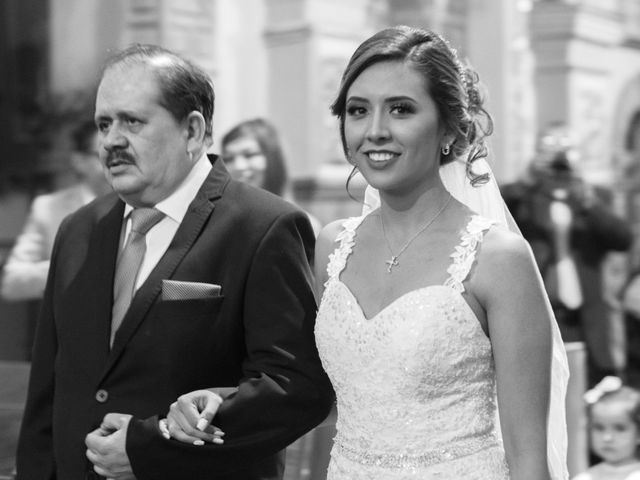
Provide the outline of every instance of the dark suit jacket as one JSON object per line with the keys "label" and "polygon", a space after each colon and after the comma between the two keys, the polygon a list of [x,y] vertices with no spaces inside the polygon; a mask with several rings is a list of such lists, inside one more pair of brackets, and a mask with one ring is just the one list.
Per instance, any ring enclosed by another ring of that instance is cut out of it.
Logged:
{"label": "dark suit jacket", "polygon": [[[137,479],[280,479],[282,467],[281,449],[327,417],[334,396],[318,358],[313,335],[316,308],[309,262],[313,254],[314,234],[305,214],[276,196],[231,180],[221,161],[214,161],[213,169],[188,210],[165,255],[136,294],[116,336],[112,350],[108,347],[114,273],[124,205],[115,195],[100,198],[64,221],[55,243],[42,312],[37,329],[29,390],[17,453],[18,480],[73,480],[93,477],[91,464],[85,458],[84,435],[98,427],[104,415],[111,412],[134,414],[127,434],[127,452]],[[197,388],[239,386],[239,391],[223,404],[215,421],[226,433],[224,445],[193,446],[163,439],[158,432],[156,415],[163,416],[178,396]],[[222,296],[213,299],[161,301],[161,279],[170,279],[221,284]]]}

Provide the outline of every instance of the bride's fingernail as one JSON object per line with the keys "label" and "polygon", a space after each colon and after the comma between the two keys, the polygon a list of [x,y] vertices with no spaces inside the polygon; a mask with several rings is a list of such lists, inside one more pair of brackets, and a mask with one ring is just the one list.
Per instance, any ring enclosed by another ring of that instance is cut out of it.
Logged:
{"label": "bride's fingernail", "polygon": [[196,428],[201,431],[204,431],[208,425],[210,423],[204,418],[200,418],[197,423]]}
{"label": "bride's fingernail", "polygon": [[218,437],[214,437],[212,440],[213,443],[219,444],[223,444],[224,442],[224,440]]}
{"label": "bride's fingernail", "polygon": [[193,443],[193,445],[200,446],[204,445],[206,443],[202,440],[195,440]]}
{"label": "bride's fingernail", "polygon": [[170,437],[170,432],[169,432],[166,419],[161,419],[159,422],[159,428],[163,437],[168,440],[172,437]]}

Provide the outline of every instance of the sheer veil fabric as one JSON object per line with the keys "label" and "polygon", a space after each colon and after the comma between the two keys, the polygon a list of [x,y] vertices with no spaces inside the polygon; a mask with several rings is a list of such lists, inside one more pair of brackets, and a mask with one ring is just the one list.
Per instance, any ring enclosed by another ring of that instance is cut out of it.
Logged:
{"label": "sheer veil fabric", "polygon": [[[485,159],[478,159],[473,164],[473,171],[478,174],[489,173],[489,181],[477,186],[472,186],[466,174],[466,163],[462,160],[456,160],[441,166],[440,173],[443,183],[452,196],[475,212],[499,224],[520,235],[522,235],[516,223],[506,206],[490,168]],[[569,477],[566,460],[568,442],[566,424],[565,402],[569,373],[567,356],[557,323],[552,320],[552,356],[550,402],[547,424],[547,443],[549,471],[553,480],[565,480]],[[362,213],[366,215],[380,206],[380,198],[377,190],[367,185],[364,199]]]}

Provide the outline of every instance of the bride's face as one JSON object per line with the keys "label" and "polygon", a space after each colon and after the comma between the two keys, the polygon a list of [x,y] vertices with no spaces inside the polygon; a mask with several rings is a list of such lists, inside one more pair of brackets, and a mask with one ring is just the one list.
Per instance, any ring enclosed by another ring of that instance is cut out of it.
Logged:
{"label": "bride's face", "polygon": [[439,151],[444,142],[436,106],[421,75],[402,61],[385,61],[370,66],[360,74],[349,88],[346,101],[345,136],[351,162],[355,164],[369,183],[376,188],[390,192],[405,193],[417,188],[426,188],[438,181]]}

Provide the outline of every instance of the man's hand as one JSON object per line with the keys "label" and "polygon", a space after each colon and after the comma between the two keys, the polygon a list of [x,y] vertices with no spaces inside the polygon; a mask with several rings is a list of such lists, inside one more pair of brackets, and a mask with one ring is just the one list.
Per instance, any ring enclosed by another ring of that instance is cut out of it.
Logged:
{"label": "man's hand", "polygon": [[126,451],[126,438],[128,426],[132,415],[110,413],[105,416],[100,427],[87,435],[85,441],[87,447],[86,456],[93,463],[95,472],[108,479],[129,480],[135,480]]}

